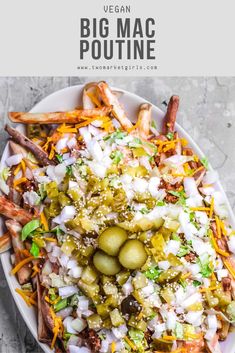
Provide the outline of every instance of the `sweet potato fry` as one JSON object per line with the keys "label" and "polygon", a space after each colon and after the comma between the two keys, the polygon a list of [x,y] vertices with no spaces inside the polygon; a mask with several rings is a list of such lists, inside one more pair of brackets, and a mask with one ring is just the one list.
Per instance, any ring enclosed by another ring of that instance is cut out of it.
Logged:
{"label": "sweet potato fry", "polygon": [[106,82],[99,82],[98,85],[99,91],[102,99],[104,103],[107,107],[111,107],[113,115],[119,122],[124,129],[127,130],[131,129],[133,125],[132,124],[131,122],[127,117],[117,98],[112,92]]}
{"label": "sweet potato fry", "polygon": [[225,321],[221,321],[222,328],[221,326],[221,328],[218,332],[218,336],[219,340],[225,340],[227,337],[229,332],[230,324],[229,322]]}
{"label": "sweet potato fry", "polygon": [[[15,256],[15,263],[16,265],[21,261],[23,260],[22,252],[25,248],[23,243],[20,237],[21,235],[22,227],[17,221],[13,220],[7,220],[6,222],[6,226],[10,234]],[[20,269],[17,273],[18,280],[21,285],[25,284],[25,283],[29,282],[31,276],[32,270],[29,266],[28,264],[27,264],[20,268]]]}
{"label": "sweet potato fry", "polygon": [[151,117],[151,111],[152,107],[150,104],[144,103],[145,104],[141,104],[138,116],[137,124],[139,133],[140,135],[143,139],[147,139],[150,131]]}
{"label": "sweet potato fry", "polygon": [[28,124],[53,124],[70,123],[74,124],[80,122],[82,117],[86,117],[105,116],[110,112],[110,107],[101,107],[103,108],[85,109],[81,109],[64,112],[39,113],[15,112],[9,112],[9,119],[13,122]]}
{"label": "sweet potato fry", "polygon": [[47,153],[29,139],[24,135],[15,129],[9,126],[9,125],[5,125],[5,129],[15,142],[19,143],[21,146],[27,149],[33,153],[38,161],[44,166],[51,165],[56,165],[55,161],[49,159]]}
{"label": "sweet potato fry", "polygon": [[51,331],[47,326],[45,322],[43,317],[42,304],[42,287],[40,284],[39,276],[37,274],[36,278],[37,294],[37,298],[38,308],[37,306],[38,312],[38,337],[39,341],[47,344],[50,345],[52,340],[52,335]]}
{"label": "sweet potato fry", "polygon": [[179,105],[179,97],[174,95],[170,98],[170,100],[168,104],[167,111],[163,121],[163,133],[165,134],[174,132],[175,128],[176,117]]}
{"label": "sweet potato fry", "polygon": [[2,236],[0,238],[0,253],[2,253],[10,249],[12,245],[11,242],[11,238],[9,232],[6,233]]}
{"label": "sweet potato fry", "polygon": [[17,205],[7,199],[3,196],[0,196],[0,214],[6,217],[7,218],[13,219],[23,225],[27,223],[31,220],[32,220],[33,216],[28,212],[24,209],[21,208]]}

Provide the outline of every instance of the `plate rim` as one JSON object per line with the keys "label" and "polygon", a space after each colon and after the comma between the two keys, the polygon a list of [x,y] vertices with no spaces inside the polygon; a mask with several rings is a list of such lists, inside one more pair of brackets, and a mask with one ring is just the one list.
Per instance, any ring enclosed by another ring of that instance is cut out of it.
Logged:
{"label": "plate rim", "polygon": [[[32,319],[27,317],[26,308],[25,304],[20,297],[15,291],[12,278],[8,273],[7,264],[6,262],[9,260],[10,254],[10,250],[0,256],[3,269],[6,280],[12,296],[19,311],[27,327],[35,339],[37,343],[42,348],[45,353],[50,353],[55,352],[49,346],[39,341],[37,335],[37,329],[35,333],[35,330],[30,323]],[[82,82],[82,84],[67,86],[51,93],[46,96],[38,102],[31,108],[29,112],[42,112],[37,109],[49,99],[54,98],[59,94],[61,94],[70,90],[78,90],[80,95],[82,92],[82,88],[87,84]],[[127,96],[127,98],[131,96],[133,99],[151,104],[153,108],[153,114],[158,114],[163,117],[166,113],[156,105],[144,98],[136,94],[125,89],[114,87],[112,85],[111,89],[120,91],[122,94]],[[176,122],[176,131],[178,131],[184,135],[192,147],[201,158],[206,156],[199,146],[194,140],[182,126]],[[222,191],[228,210],[230,222],[235,228],[235,217],[230,203],[228,199],[227,195],[221,182],[219,177],[217,184],[220,191]],[[2,153],[0,164],[3,165],[7,157],[9,145],[8,141]],[[209,170],[215,170],[210,163],[209,164]],[[234,345],[230,348],[235,349],[235,338],[234,341]],[[25,124],[17,124],[16,127],[21,126]],[[1,220],[3,218],[0,216]],[[48,112],[51,110],[47,110]]]}

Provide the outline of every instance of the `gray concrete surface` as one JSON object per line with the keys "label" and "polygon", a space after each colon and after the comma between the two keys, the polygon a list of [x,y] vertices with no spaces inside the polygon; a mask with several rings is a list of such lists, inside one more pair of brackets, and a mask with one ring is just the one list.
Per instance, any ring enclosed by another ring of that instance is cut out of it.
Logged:
{"label": "gray concrete surface", "polygon": [[[218,170],[222,182],[234,211],[235,209],[235,93],[235,78],[198,77],[140,78],[127,78],[121,77],[106,79],[110,84],[133,92],[147,99],[162,109],[166,108],[164,103],[173,94],[178,94],[181,99],[180,111],[178,115],[178,121],[189,133],[201,147],[214,168]],[[26,77],[28,78],[0,78],[0,153],[4,149],[6,137],[3,127],[7,120],[7,114],[9,110],[27,111],[36,103],[49,94],[61,88],[71,85],[81,84],[92,80],[85,77],[59,78],[61,77],[45,78]],[[14,303],[6,283],[2,269],[0,266],[0,353],[37,353],[42,352],[25,325]],[[93,77],[93,81],[100,79]]]}

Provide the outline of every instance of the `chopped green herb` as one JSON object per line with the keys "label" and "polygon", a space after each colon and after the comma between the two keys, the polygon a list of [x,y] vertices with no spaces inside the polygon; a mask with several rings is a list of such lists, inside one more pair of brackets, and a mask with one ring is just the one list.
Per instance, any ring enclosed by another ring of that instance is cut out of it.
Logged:
{"label": "chopped green herb", "polygon": [[59,154],[56,154],[56,157],[60,164],[61,163],[63,162],[63,156]]}
{"label": "chopped green herb", "polygon": [[149,213],[149,210],[147,208],[143,208],[139,211],[143,214],[145,214]]}
{"label": "chopped green herb", "polygon": [[185,289],[187,287],[187,283],[184,279],[180,279],[179,282],[180,285]]}
{"label": "chopped green herb", "polygon": [[133,148],[137,148],[141,146],[142,144],[142,142],[139,138],[135,137],[134,136],[133,140],[128,143],[128,146]]}
{"label": "chopped green herb", "polygon": [[40,224],[40,221],[37,219],[35,219],[29,222],[23,227],[21,235],[21,239],[24,241],[32,232],[38,228],[39,228]]}
{"label": "chopped green herb", "polygon": [[177,204],[181,205],[185,205],[186,203],[186,195],[184,191],[185,190],[179,191],[174,191],[171,190],[167,192],[174,196],[178,197],[180,199],[177,202]]}
{"label": "chopped green herb", "polygon": [[163,270],[161,270],[157,267],[151,267],[146,271],[144,273],[145,275],[148,279],[153,280],[157,279],[160,275],[162,271]]}
{"label": "chopped green herb", "polygon": [[181,323],[177,322],[176,321],[175,331],[175,335],[177,338],[178,339],[183,339],[184,330],[183,329],[183,325]]}
{"label": "chopped green herb", "polygon": [[169,140],[173,140],[174,138],[174,133],[170,132],[166,134],[166,136]]}
{"label": "chopped green herb", "polygon": [[181,238],[175,233],[172,234],[172,239],[177,241],[181,241]]}
{"label": "chopped green herb", "polygon": [[181,245],[179,250],[177,254],[178,257],[183,257],[188,254],[189,254],[190,250],[188,246],[186,245]]}
{"label": "chopped green herb", "polygon": [[151,124],[151,128],[152,127],[155,129],[157,129],[157,125],[155,120],[152,120]]}
{"label": "chopped green herb", "polygon": [[8,167],[4,167],[6,168],[3,168],[1,172],[1,176],[4,181],[7,181],[8,177],[11,175],[10,168]]}
{"label": "chopped green herb", "polygon": [[119,130],[118,130],[113,133],[109,135],[104,137],[103,140],[105,141],[109,140],[111,143],[115,142],[116,139],[122,139],[127,136],[127,133]]}
{"label": "chopped green herb", "polygon": [[59,301],[59,302],[54,305],[54,309],[56,313],[57,312],[67,307],[68,303],[68,302],[67,298],[65,298]]}
{"label": "chopped green herb", "polygon": [[70,165],[71,166],[67,166],[66,168],[66,172],[70,177],[72,174],[72,166]]}
{"label": "chopped green herb", "polygon": [[211,276],[213,270],[208,254],[204,254],[198,258],[197,261],[200,266],[200,272],[202,275],[202,276],[206,278]]}
{"label": "chopped green herb", "polygon": [[33,242],[31,247],[30,252],[34,257],[38,257],[39,256],[39,252],[40,250],[37,244]]}
{"label": "chopped green herb", "polygon": [[166,204],[164,201],[160,200],[158,202],[157,200],[156,206],[165,206]]}
{"label": "chopped green herb", "polygon": [[114,151],[113,151],[110,156],[113,161],[114,164],[119,164],[121,160],[122,160],[124,156],[122,152],[118,150]]}
{"label": "chopped green herb", "polygon": [[140,330],[134,328],[130,328],[128,334],[129,332],[129,335],[131,339],[138,348],[139,351],[142,347],[142,345],[144,338],[144,332]]}
{"label": "chopped green herb", "polygon": [[194,286],[197,287],[201,285],[201,282],[196,280],[194,280],[193,283]]}
{"label": "chopped green herb", "polygon": [[207,169],[209,168],[209,163],[207,158],[205,157],[204,157],[200,160],[204,167]]}

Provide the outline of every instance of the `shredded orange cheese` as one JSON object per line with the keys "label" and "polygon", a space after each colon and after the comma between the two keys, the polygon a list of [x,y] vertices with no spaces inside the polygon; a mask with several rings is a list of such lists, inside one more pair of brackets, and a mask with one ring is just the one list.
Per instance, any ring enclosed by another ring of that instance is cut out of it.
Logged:
{"label": "shredded orange cheese", "polygon": [[18,174],[21,169],[21,165],[20,162],[14,171],[13,175],[14,173],[14,177],[15,176]]}
{"label": "shredded orange cheese", "polygon": [[[178,348],[175,350],[170,352],[173,353],[187,353],[187,350],[184,348]],[[166,352],[160,351],[154,351],[154,353],[164,353]]]}
{"label": "shredded orange cheese", "polygon": [[212,218],[214,210],[214,197],[211,198],[211,203],[209,217]]}
{"label": "shredded orange cheese", "polygon": [[199,292],[203,293],[209,290],[212,291],[216,290],[217,289],[221,287],[219,286],[209,286],[211,287],[206,287],[199,289]]}
{"label": "shredded orange cheese", "polygon": [[53,145],[51,145],[51,149],[49,155],[49,157],[48,157],[50,160],[54,158],[55,152],[55,146]]}
{"label": "shredded orange cheese", "polygon": [[101,103],[100,102],[96,96],[96,95],[90,92],[86,91],[86,94],[97,107],[101,107]]}
{"label": "shredded orange cheese", "polygon": [[33,305],[37,305],[36,301],[32,297],[34,293],[29,292],[25,292],[22,290],[18,288],[15,289],[15,290],[24,300],[29,307]]}
{"label": "shredded orange cheese", "polygon": [[198,168],[193,172],[193,176],[194,175],[198,172],[204,169],[204,166],[202,166]]}
{"label": "shredded orange cheese", "polygon": [[194,339],[198,339],[202,337],[202,334],[200,333],[196,334],[198,333],[188,333],[190,332],[186,333],[186,336],[189,338]]}
{"label": "shredded orange cheese", "polygon": [[57,243],[57,239],[50,237],[46,237],[43,239],[49,242],[53,242]]}
{"label": "shredded orange cheese", "polygon": [[13,185],[15,189],[18,185],[19,185],[26,182],[27,180],[27,178],[23,177],[21,178],[20,178],[16,180],[14,180]]}
{"label": "shredded orange cheese", "polygon": [[21,167],[23,175],[25,175],[26,169],[26,165],[24,160],[22,158],[21,163]]}
{"label": "shredded orange cheese", "polygon": [[216,252],[225,257],[228,257],[229,255],[229,253],[223,250],[222,250],[219,248],[217,243],[215,239],[212,231],[209,232],[209,233],[212,243],[213,246]]}
{"label": "shredded orange cheese", "polygon": [[45,231],[49,231],[49,227],[48,224],[47,219],[43,211],[42,211],[40,215],[40,220],[45,230]]}
{"label": "shredded orange cheese", "polygon": [[220,221],[218,217],[219,216],[215,216],[216,225],[218,238],[221,238],[221,230]]}
{"label": "shredded orange cheese", "polygon": [[111,347],[111,353],[114,353],[116,350],[116,343],[114,342],[112,342]]}
{"label": "shredded orange cheese", "polygon": [[77,133],[77,128],[70,125],[67,125],[64,123],[58,127],[57,130],[58,132],[63,134],[66,133]]}
{"label": "shredded orange cheese", "polygon": [[224,259],[226,260],[223,260],[225,266],[228,270],[234,279],[235,279],[235,269],[231,265],[228,260]]}
{"label": "shredded orange cheese", "polygon": [[29,257],[28,257],[25,259],[21,261],[11,270],[11,274],[13,275],[17,273],[23,266],[27,264],[33,260],[35,260],[35,257],[31,256]]}
{"label": "shredded orange cheese", "polygon": [[191,273],[189,272],[184,274],[180,277],[183,279],[185,279],[191,276]]}
{"label": "shredded orange cheese", "polygon": [[191,207],[189,208],[193,211],[200,211],[209,212],[210,210],[210,208],[206,207]]}
{"label": "shredded orange cheese", "polygon": [[51,307],[50,310],[52,317],[54,321],[54,326],[53,331],[52,329],[54,335],[52,341],[51,345],[51,349],[53,349],[55,345],[56,340],[60,331],[61,331],[63,327],[62,320],[61,318],[56,316]]}
{"label": "shredded orange cheese", "polygon": [[173,341],[177,339],[175,336],[166,335],[161,338],[164,340]]}
{"label": "shredded orange cheese", "polygon": [[125,335],[124,339],[131,348],[131,349],[135,351],[136,349],[136,347],[134,343],[126,336]]}
{"label": "shredded orange cheese", "polygon": [[227,230],[226,230],[224,222],[222,220],[218,220],[220,221],[220,225],[221,231],[224,236],[227,236]]}
{"label": "shredded orange cheese", "polygon": [[32,273],[31,278],[35,277],[37,274],[37,273],[41,272],[40,271],[36,263],[32,268],[34,272]]}

